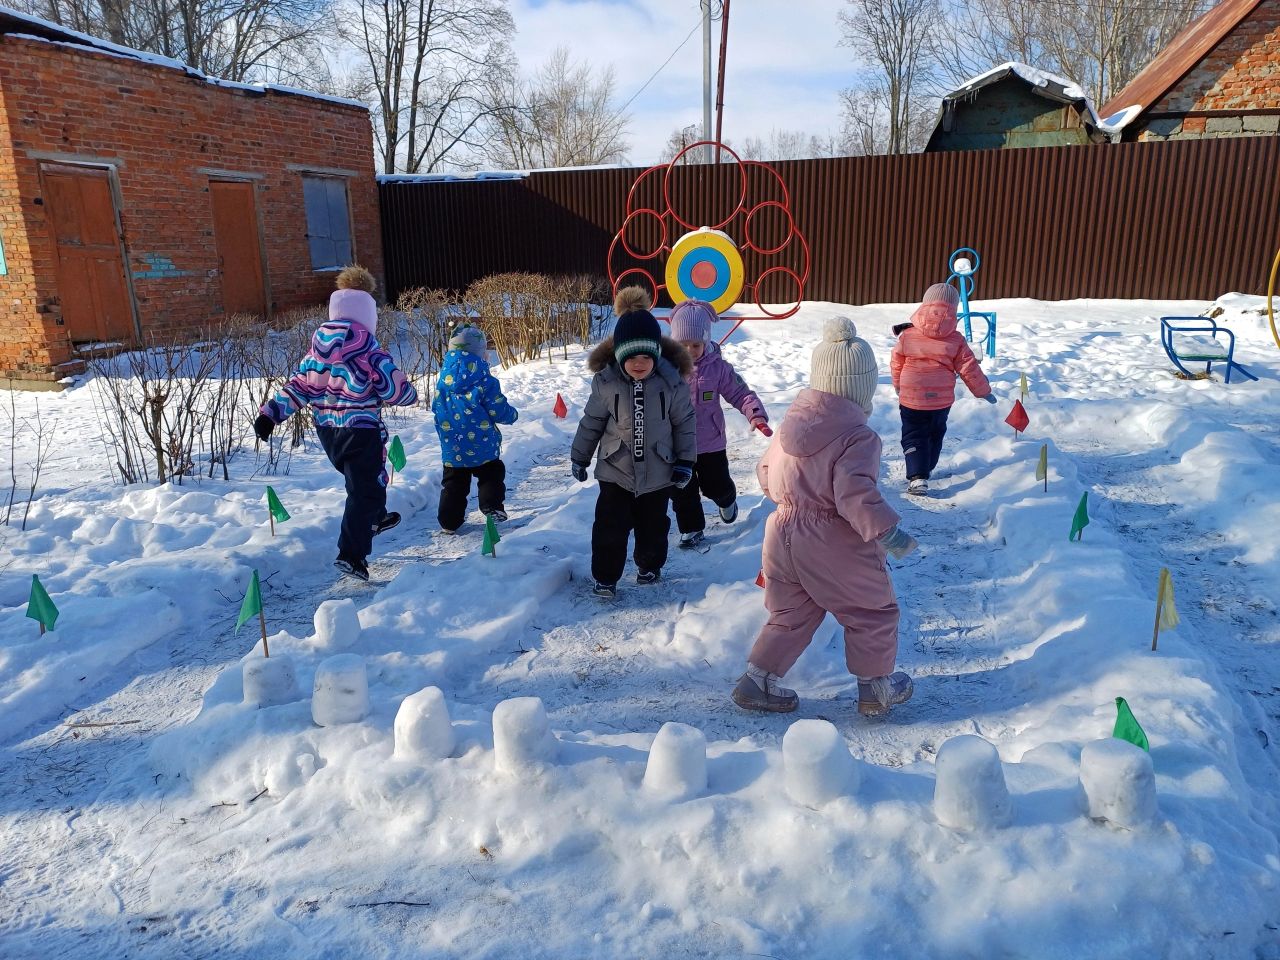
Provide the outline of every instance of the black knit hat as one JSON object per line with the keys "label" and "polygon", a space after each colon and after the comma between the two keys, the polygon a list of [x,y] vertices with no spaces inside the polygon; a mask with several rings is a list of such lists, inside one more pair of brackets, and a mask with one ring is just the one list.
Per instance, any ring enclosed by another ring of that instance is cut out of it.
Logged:
{"label": "black knit hat", "polygon": [[617,320],[613,335],[615,357],[619,365],[623,365],[627,358],[640,354],[647,354],[657,360],[661,355],[661,330],[658,322],[648,310],[634,310],[624,314]]}

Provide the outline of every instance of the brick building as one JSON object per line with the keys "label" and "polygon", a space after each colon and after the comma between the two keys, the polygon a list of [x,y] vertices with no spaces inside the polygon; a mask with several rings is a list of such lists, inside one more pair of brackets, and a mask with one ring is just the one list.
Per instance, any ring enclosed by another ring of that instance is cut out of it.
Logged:
{"label": "brick building", "polygon": [[0,378],[50,382],[79,368],[78,349],[87,344],[144,342],[151,337],[180,336],[233,313],[264,314],[326,300],[336,268],[357,260],[381,275],[382,256],[371,125],[362,104],[276,87],[256,87],[213,80],[174,61],[116,46],[0,7]]}
{"label": "brick building", "polygon": [[1101,110],[1102,117],[1128,112],[1123,128],[1123,140],[1193,139],[1277,134],[1280,130],[1280,0],[1224,0],[1187,26],[1154,60]]}

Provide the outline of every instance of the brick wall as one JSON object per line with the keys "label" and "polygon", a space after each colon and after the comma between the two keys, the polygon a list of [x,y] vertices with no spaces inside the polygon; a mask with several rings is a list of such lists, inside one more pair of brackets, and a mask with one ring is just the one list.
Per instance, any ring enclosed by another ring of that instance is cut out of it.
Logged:
{"label": "brick wall", "polygon": [[[1146,125],[1138,139],[1177,139],[1272,134],[1280,133],[1280,0],[1265,0],[1148,112],[1155,115]],[[1239,115],[1186,117],[1178,115],[1196,111],[1231,111]]]}
{"label": "brick wall", "polygon": [[40,198],[40,158],[99,158],[115,167],[130,273],[143,333],[164,335],[198,327],[222,316],[222,297],[209,191],[210,170],[252,176],[262,228],[268,287],[275,310],[322,303],[332,288],[333,272],[311,270],[301,176],[307,171],[354,171],[347,181],[353,224],[355,258],[381,276],[382,258],[372,138],[367,111],[311,97],[227,89],[172,69],[71,46],[0,36],[0,207],[10,275],[0,277],[0,303],[4,308],[0,340],[0,376],[50,377],[52,366],[71,358],[69,346],[61,342],[54,268],[55,249]]}

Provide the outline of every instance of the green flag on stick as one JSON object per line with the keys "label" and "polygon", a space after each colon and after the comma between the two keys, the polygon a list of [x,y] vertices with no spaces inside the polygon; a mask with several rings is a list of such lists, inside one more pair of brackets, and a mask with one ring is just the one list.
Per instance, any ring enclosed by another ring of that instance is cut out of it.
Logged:
{"label": "green flag on stick", "polygon": [[59,612],[56,606],[39,580],[37,575],[33,574],[33,578],[29,598],[26,617],[37,620],[41,627],[41,634],[54,628]]}
{"label": "green flag on stick", "polygon": [[407,462],[405,451],[400,437],[396,435],[391,440],[388,451],[388,459],[395,470],[399,471],[403,470]]}
{"label": "green flag on stick", "polygon": [[494,520],[491,515],[486,515],[486,521],[482,549],[482,556],[486,555],[496,557],[496,545],[501,539]]}
{"label": "green flag on stick", "polygon": [[1069,541],[1082,540],[1082,535],[1084,527],[1088,525],[1090,521],[1087,509],[1087,491],[1082,494],[1074,515],[1069,536]]}
{"label": "green flag on stick", "polygon": [[262,603],[258,571],[254,569],[251,581],[244,597],[236,626],[236,633],[251,617],[262,613]]}
{"label": "green flag on stick", "polygon": [[283,522],[290,519],[290,515],[283,505],[273,487],[268,485],[266,489],[268,506],[271,518],[276,522]]}
{"label": "green flag on stick", "polygon": [[1142,728],[1137,721],[1124,698],[1116,697],[1117,716],[1112,736],[1131,743],[1149,752],[1149,745],[1148,740]]}
{"label": "green flag on stick", "polygon": [[1038,463],[1036,473],[1036,480],[1044,482],[1044,489],[1047,493],[1047,443],[1042,445],[1040,450]]}

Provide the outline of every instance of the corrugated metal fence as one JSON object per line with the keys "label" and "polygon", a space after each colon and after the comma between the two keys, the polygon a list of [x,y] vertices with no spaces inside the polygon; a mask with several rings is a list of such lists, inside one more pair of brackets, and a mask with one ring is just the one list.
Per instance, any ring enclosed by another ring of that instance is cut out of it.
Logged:
{"label": "corrugated metal fence", "polygon": [[[1038,299],[1111,298],[1211,299],[1227,291],[1264,293],[1268,269],[1280,240],[1280,137],[1248,138],[790,161],[773,164],[789,188],[792,216],[809,241],[813,263],[805,299],[857,303],[916,301],[927,284],[945,279],[947,254],[961,245],[976,248],[983,258],[976,289],[979,298],[1029,297]],[[389,294],[416,286],[458,290],[491,273],[509,271],[605,274],[610,241],[624,219],[627,194],[641,169],[536,172],[525,179],[429,182],[385,182],[380,189]],[[730,214],[744,176],[736,165],[676,167],[670,182],[671,205],[688,223],[715,223]],[[787,239],[786,217],[770,205],[752,217],[751,238],[765,250]],[[764,170],[747,170],[747,208],[764,200],[783,201],[782,192]],[[656,218],[636,217],[627,238],[636,252],[654,249],[663,237]],[[797,243],[776,256],[744,255],[748,280],[777,263],[801,269]],[[794,301],[795,282],[776,270],[761,287],[763,303]],[[638,205],[663,209],[661,176],[653,176],[637,189]],[[741,244],[747,228],[745,212],[723,228]],[[625,256],[614,261],[617,270],[636,264]],[[684,230],[669,221],[670,243]]]}

